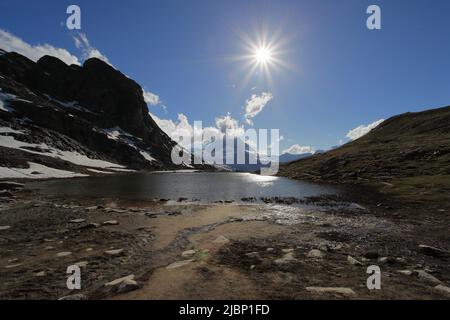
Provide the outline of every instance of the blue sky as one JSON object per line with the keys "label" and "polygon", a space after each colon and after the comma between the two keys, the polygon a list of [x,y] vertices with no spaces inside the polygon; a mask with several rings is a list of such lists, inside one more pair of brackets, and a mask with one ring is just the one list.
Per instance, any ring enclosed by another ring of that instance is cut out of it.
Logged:
{"label": "blue sky", "polygon": [[[450,2],[445,0],[409,0],[379,1],[351,0],[341,1],[325,0],[305,1],[221,0],[102,1],[46,1],[0,0],[0,28],[32,45],[45,44],[65,49],[82,60],[82,52],[74,45],[74,33],[65,27],[66,9],[69,4],[78,4],[82,11],[82,32],[88,37],[91,47],[97,49],[116,67],[139,83],[147,90],[159,96],[164,105],[149,106],[151,113],[161,119],[176,120],[179,113],[186,115],[188,121],[203,120],[205,125],[214,126],[216,118],[228,114],[247,128],[244,117],[246,102],[255,94],[269,93],[273,97],[253,119],[255,128],[279,128],[282,136],[281,150],[297,144],[318,149],[325,149],[338,144],[340,140],[347,141],[346,134],[353,128],[408,111],[417,111],[450,104],[450,18]],[[248,81],[243,81],[248,72],[247,62],[236,58],[250,54],[246,49],[244,38],[256,41],[264,29],[280,50],[276,58],[283,62],[283,67],[269,66],[272,77],[271,83],[260,72],[252,74]],[[371,4],[380,5],[382,12],[382,30],[371,31],[366,28],[366,8]]]}

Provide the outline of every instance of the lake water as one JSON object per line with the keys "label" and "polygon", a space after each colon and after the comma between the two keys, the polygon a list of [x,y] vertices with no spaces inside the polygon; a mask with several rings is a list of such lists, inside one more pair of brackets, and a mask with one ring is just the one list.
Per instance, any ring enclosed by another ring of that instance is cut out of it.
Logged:
{"label": "lake water", "polygon": [[156,198],[162,198],[174,200],[184,196],[190,200],[197,199],[201,201],[210,202],[222,200],[230,200],[239,201],[244,197],[272,197],[276,196],[301,198],[329,194],[334,194],[338,192],[337,188],[301,181],[292,180],[281,177],[262,176],[246,173],[172,172],[163,172],[159,173],[141,173],[122,175],[82,178],[51,180],[37,183],[33,182],[28,184],[27,187],[49,195],[62,195],[86,197],[116,197],[122,199],[148,200]]}

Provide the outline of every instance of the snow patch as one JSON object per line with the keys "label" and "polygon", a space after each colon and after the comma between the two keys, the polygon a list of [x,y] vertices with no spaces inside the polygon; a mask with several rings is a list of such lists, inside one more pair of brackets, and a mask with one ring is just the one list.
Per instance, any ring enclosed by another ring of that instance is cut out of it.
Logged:
{"label": "snow patch", "polygon": [[74,101],[66,102],[60,101],[48,95],[45,95],[50,101],[55,102],[65,108],[74,109],[82,112],[95,114],[91,111],[90,110],[79,105],[80,104],[76,101]]}
{"label": "snow patch", "polygon": [[114,172],[104,171],[92,169],[86,169],[89,171],[94,173],[103,174],[114,174]]}
{"label": "snow patch", "polygon": [[62,170],[57,169],[45,166],[37,163],[29,162],[29,168],[26,169],[22,168],[14,168],[0,167],[0,178],[17,178],[38,179],[61,178],[84,177],[88,176],[88,175]]}
{"label": "snow patch", "polygon": [[156,161],[156,159],[151,156],[148,152],[144,151],[140,151],[140,154],[147,160],[151,162],[154,161]]}
{"label": "snow patch", "polygon": [[0,127],[0,134],[3,133],[21,134],[23,135],[24,133],[24,131],[18,130],[13,129],[9,127]]}
{"label": "snow patch", "polygon": [[[87,156],[73,151],[64,151],[53,148],[49,146],[44,143],[38,144],[33,144],[17,140],[11,136],[0,136],[0,146],[15,149],[21,150],[27,152],[51,157],[67,161],[77,165],[89,167],[100,168],[108,168],[112,167],[119,168],[126,168],[120,165],[102,160],[88,158]],[[35,150],[25,149],[27,148],[33,148]],[[42,151],[36,150],[37,149],[42,150]]]}
{"label": "snow patch", "polygon": [[12,112],[16,111],[12,108],[7,106],[7,102],[12,100],[16,100],[18,98],[14,95],[10,94],[1,92],[1,88],[0,91],[0,110],[7,112]]}

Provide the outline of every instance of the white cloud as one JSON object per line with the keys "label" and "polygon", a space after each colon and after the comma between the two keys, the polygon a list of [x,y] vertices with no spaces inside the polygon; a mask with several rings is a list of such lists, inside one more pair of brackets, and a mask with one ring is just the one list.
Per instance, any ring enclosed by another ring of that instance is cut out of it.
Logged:
{"label": "white cloud", "polygon": [[368,125],[361,125],[349,131],[346,136],[347,137],[352,141],[357,139],[365,135],[371,131],[373,129],[385,121],[384,119],[380,119]]}
{"label": "white cloud", "polygon": [[112,66],[107,57],[103,54],[97,49],[92,46],[91,45],[87,37],[84,33],[79,32],[73,36],[73,38],[75,42],[75,46],[82,52],[83,60],[86,60],[92,58],[97,58],[111,65]]}
{"label": "white cloud", "polygon": [[42,56],[48,55],[56,57],[63,61],[69,65],[74,64],[81,65],[77,57],[73,55],[65,49],[59,48],[54,47],[48,44],[31,45],[27,43],[21,39],[10,33],[0,28],[0,47],[6,51],[12,52],[16,52],[20,54],[25,56],[31,60],[35,62],[39,60]]}
{"label": "white cloud", "polygon": [[314,153],[314,151],[311,146],[301,146],[297,144],[295,144],[290,147],[284,150],[283,153],[296,154]]}
{"label": "white cloud", "polygon": [[[178,114],[178,119],[175,121],[168,119],[162,119],[155,115],[149,112],[150,115],[155,121],[160,128],[173,140],[178,142],[181,135],[182,136],[188,136],[192,137],[198,141],[202,141],[202,143],[206,143],[208,141],[203,141],[205,135],[215,135],[221,137],[224,136],[219,129],[214,127],[206,127],[201,129],[197,127],[194,132],[194,126],[190,124],[188,118],[183,114]],[[190,149],[192,141],[181,141],[180,143],[185,149]],[[194,133],[197,135],[194,137]],[[201,147],[200,145],[195,147]]]}
{"label": "white cloud", "polygon": [[145,102],[148,104],[152,106],[160,106],[165,110],[166,110],[166,106],[163,103],[159,96],[151,92],[144,90],[143,89],[143,94]]}
{"label": "white cloud", "polygon": [[230,113],[226,113],[228,114],[226,116],[218,117],[215,119],[216,127],[223,133],[234,137],[243,135],[245,130],[244,130],[243,126],[240,126],[238,121],[235,119],[231,117]]}
{"label": "white cloud", "polygon": [[259,95],[253,94],[250,99],[246,100],[245,113],[246,122],[250,125],[254,125],[252,120],[256,115],[260,113],[269,101],[273,99],[273,95],[271,93],[267,92],[263,92]]}

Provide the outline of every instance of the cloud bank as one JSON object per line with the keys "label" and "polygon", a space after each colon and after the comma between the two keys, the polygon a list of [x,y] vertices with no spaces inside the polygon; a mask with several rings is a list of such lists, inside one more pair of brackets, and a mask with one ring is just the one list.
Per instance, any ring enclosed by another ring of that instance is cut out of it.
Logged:
{"label": "cloud bank", "polygon": [[28,58],[36,63],[42,56],[48,55],[56,57],[63,61],[69,65],[73,64],[80,65],[80,62],[78,58],[65,49],[55,47],[48,44],[31,45],[27,43],[20,38],[0,28],[0,48],[6,51],[11,52],[16,52],[27,57]]}
{"label": "cloud bank", "polygon": [[313,153],[315,152],[311,146],[301,146],[297,144],[295,144],[290,147],[284,150],[283,153],[283,154],[287,153],[296,155],[308,153]]}
{"label": "cloud bank", "polygon": [[351,130],[347,133],[346,137],[353,141],[365,135],[375,128],[383,122],[385,121],[384,119],[380,119],[368,125],[361,125]]}

